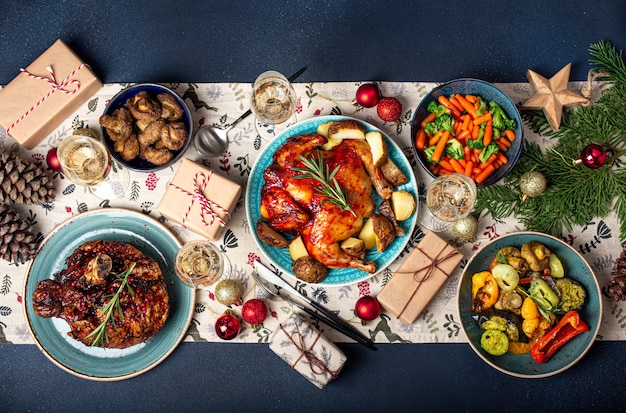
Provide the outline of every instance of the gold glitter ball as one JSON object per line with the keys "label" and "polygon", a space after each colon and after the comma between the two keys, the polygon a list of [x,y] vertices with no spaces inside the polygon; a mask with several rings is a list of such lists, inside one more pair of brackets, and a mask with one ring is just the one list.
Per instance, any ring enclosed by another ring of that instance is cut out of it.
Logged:
{"label": "gold glitter ball", "polygon": [[476,238],[476,234],[478,229],[478,222],[476,218],[472,215],[468,215],[468,216],[459,220],[454,222],[452,229],[455,236],[463,240],[470,242],[474,242]]}

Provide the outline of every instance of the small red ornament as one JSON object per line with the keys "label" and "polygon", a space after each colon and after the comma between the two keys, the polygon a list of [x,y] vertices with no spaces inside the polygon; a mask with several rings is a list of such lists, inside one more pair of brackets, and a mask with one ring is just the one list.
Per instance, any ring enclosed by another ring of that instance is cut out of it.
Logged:
{"label": "small red ornament", "polygon": [[48,152],[46,156],[46,162],[49,168],[54,171],[57,172],[61,172],[62,170],[60,162],[57,153],[57,148],[55,147],[56,148],[51,148]]}
{"label": "small red ornament", "polygon": [[605,164],[607,157],[607,153],[605,148],[597,144],[593,143],[588,145],[581,151],[581,155],[580,159],[576,160],[574,164],[581,164],[591,169],[596,169],[600,167]]}
{"label": "small red ornament", "polygon": [[364,321],[370,321],[375,319],[379,316],[381,312],[381,308],[380,304],[376,298],[368,295],[369,296],[363,296],[357,300],[355,307],[355,312],[359,318],[360,318]]}
{"label": "small red ornament", "polygon": [[378,87],[374,84],[369,83],[361,85],[357,90],[356,95],[356,103],[366,108],[370,108],[375,106],[379,103],[380,97],[380,93]]}
{"label": "small red ornament", "polygon": [[268,313],[268,309],[264,301],[255,298],[247,301],[243,304],[242,311],[242,317],[244,321],[250,324],[255,328],[261,325],[266,318]]}
{"label": "small red ornament", "polygon": [[394,97],[385,97],[379,101],[377,108],[377,113],[381,120],[388,122],[393,122],[399,119],[401,115],[402,111],[402,105],[399,100]]}
{"label": "small red ornament", "polygon": [[218,336],[219,337],[224,340],[231,340],[235,338],[239,333],[241,329],[240,321],[231,312],[227,311],[216,320],[215,327],[215,331]]}

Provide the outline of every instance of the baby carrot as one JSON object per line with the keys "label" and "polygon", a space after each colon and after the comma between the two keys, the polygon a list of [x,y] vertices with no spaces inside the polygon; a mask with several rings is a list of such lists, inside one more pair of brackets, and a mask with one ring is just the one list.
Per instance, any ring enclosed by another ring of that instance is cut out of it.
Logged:
{"label": "baby carrot", "polygon": [[498,142],[501,142],[499,143],[507,149],[503,149],[505,150],[508,149],[511,145],[511,141],[504,137],[502,137],[498,139]]}
{"label": "baby carrot", "polygon": [[443,130],[439,130],[433,135],[429,137],[429,145],[427,146],[432,146],[436,144],[440,139],[444,132]]}
{"label": "baby carrot", "polygon": [[449,161],[450,164],[456,173],[463,174],[464,174],[465,170],[459,162],[454,158],[450,158]]}
{"label": "baby carrot", "polygon": [[449,99],[450,103],[454,105],[458,110],[461,113],[465,112],[464,111],[463,107],[460,104],[454,95],[452,95]]}
{"label": "baby carrot", "polygon": [[485,147],[489,145],[491,143],[493,135],[493,125],[491,120],[487,120],[485,130],[483,138],[483,144]]}
{"label": "baby carrot", "polygon": [[442,135],[438,142],[434,151],[432,157],[433,162],[439,162],[443,154],[446,145],[450,135],[450,132],[446,130]]}
{"label": "baby carrot", "polygon": [[508,129],[504,131],[505,136],[512,142],[515,138],[515,134],[513,130]]}
{"label": "baby carrot", "polygon": [[461,110],[460,112],[450,101],[445,95],[442,95],[438,97],[437,101],[451,112],[452,116],[456,119],[460,118],[461,114]]}
{"label": "baby carrot", "polygon": [[471,160],[471,151],[469,147],[468,146],[464,146],[464,159],[468,162],[472,161]]}
{"label": "baby carrot", "polygon": [[491,154],[487,161],[480,165],[479,167],[482,171],[483,170],[492,164],[497,158],[496,154],[494,153],[495,154]]}
{"label": "baby carrot", "polygon": [[490,112],[486,112],[484,115],[476,117],[473,121],[474,125],[479,125],[482,123],[492,119],[491,113]]}
{"label": "baby carrot", "polygon": [[468,94],[465,97],[469,102],[473,104],[477,102],[477,100],[476,96]]}
{"label": "baby carrot", "polygon": [[426,124],[426,123],[433,122],[436,118],[436,116],[434,112],[429,112],[429,113],[420,124],[421,128],[424,128]]}
{"label": "baby carrot", "polygon": [[473,169],[473,165],[474,165],[472,161],[468,161],[466,164],[464,172],[464,174],[470,177],[471,177]]}
{"label": "baby carrot", "polygon": [[501,166],[502,165],[508,163],[508,159],[502,152],[498,152],[497,155],[496,155]]}
{"label": "baby carrot", "polygon": [[456,172],[454,168],[448,160],[444,159],[442,159],[439,163],[438,165],[443,169],[441,170],[446,170],[450,172]]}
{"label": "baby carrot", "polygon": [[417,149],[423,149],[425,145],[426,139],[426,133],[423,128],[420,128],[417,133],[416,136],[415,144]]}
{"label": "baby carrot", "polygon": [[463,108],[464,110],[468,112],[473,119],[476,118],[476,111],[473,105],[461,94],[456,94],[455,97]]}
{"label": "baby carrot", "polygon": [[471,122],[471,117],[468,115],[466,114],[462,116],[463,120],[462,126],[462,130],[469,130]]}
{"label": "baby carrot", "polygon": [[508,148],[504,142],[507,140],[505,139],[500,138],[500,139],[494,141],[498,146],[501,151],[506,151]]}
{"label": "baby carrot", "polygon": [[496,169],[493,165],[489,165],[484,169],[474,178],[475,182],[479,184],[481,183],[495,171]]}

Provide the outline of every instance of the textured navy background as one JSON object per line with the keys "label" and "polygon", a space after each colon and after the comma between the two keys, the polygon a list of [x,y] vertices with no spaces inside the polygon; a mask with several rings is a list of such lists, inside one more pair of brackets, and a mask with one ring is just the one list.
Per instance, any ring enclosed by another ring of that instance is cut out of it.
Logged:
{"label": "textured navy background", "polygon": [[[59,37],[89,63],[103,82],[252,82],[259,72],[273,68],[288,74],[305,65],[308,69],[299,82],[380,80],[391,81],[444,81],[459,77],[475,77],[494,82],[523,82],[528,68],[550,77],[568,63],[572,63],[571,80],[586,80],[590,44],[606,38],[619,49],[626,49],[626,3],[622,0],[598,1],[349,1],[139,1],[135,2],[37,1],[0,1],[0,84],[6,84]],[[184,343],[160,365],[138,378],[112,383],[98,383],[76,378],[55,367],[34,345],[0,345],[0,411],[168,411],[289,411],[312,412],[464,411],[571,412],[612,408],[613,412],[626,408],[624,400],[626,353],[626,342],[597,342],[578,365],[553,378],[532,380],[508,377],[487,366],[464,344],[381,345],[376,353],[355,344],[339,344],[349,358],[338,379],[321,391],[293,371],[263,344]]]}

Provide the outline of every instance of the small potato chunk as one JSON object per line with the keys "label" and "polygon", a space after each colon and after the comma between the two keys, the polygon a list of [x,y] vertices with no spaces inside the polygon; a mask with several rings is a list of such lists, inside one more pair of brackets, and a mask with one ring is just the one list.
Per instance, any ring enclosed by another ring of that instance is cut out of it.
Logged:
{"label": "small potato chunk", "polygon": [[331,149],[340,144],[343,140],[344,139],[336,138],[328,138],[327,142],[325,144],[321,145],[321,149],[327,151]]}
{"label": "small potato chunk", "polygon": [[328,137],[328,132],[330,125],[334,122],[330,121],[318,125],[317,130],[316,128],[316,133],[325,137]]}
{"label": "small potato chunk", "polygon": [[376,168],[384,164],[387,160],[388,153],[386,143],[381,133],[377,131],[373,131],[366,133],[365,138],[369,145],[371,150],[373,163]]}
{"label": "small potato chunk", "polygon": [[387,157],[386,161],[380,166],[381,171],[386,180],[395,187],[403,185],[409,182],[409,180],[391,159]]}
{"label": "small potato chunk", "polygon": [[354,120],[343,120],[334,122],[329,126],[327,138],[350,139],[365,139],[365,134],[364,127],[358,122]]}
{"label": "small potato chunk", "polygon": [[412,194],[403,190],[398,191],[393,191],[391,200],[393,212],[397,221],[402,221],[406,220],[411,217],[416,207],[416,203],[415,199]]}
{"label": "small potato chunk", "polygon": [[294,262],[299,258],[309,255],[303,242],[301,237],[299,236],[291,241],[289,245],[289,252],[291,257]]}
{"label": "small potato chunk", "polygon": [[319,283],[326,277],[328,270],[321,262],[309,256],[304,256],[299,258],[292,263],[292,270],[294,271],[294,275],[299,279],[309,283]]}
{"label": "small potato chunk", "polygon": [[392,243],[396,236],[395,229],[392,223],[388,219],[381,215],[377,214],[373,214],[371,220],[373,223],[373,228],[375,236],[375,241],[378,252],[384,252],[391,243]]}
{"label": "small potato chunk", "polygon": [[285,237],[270,227],[268,223],[259,219],[256,226],[256,233],[260,240],[269,245],[278,248],[285,248],[289,246],[289,243]]}
{"label": "small potato chunk", "polygon": [[396,236],[400,237],[404,235],[404,231],[402,227],[399,226],[396,219],[392,208],[389,200],[383,200],[380,205],[378,210],[379,214],[387,218],[393,225],[395,229]]}
{"label": "small potato chunk", "polygon": [[357,257],[363,255],[366,250],[364,241],[358,238],[351,237],[343,241],[342,241],[340,245],[342,250],[346,252],[348,255]]}
{"label": "small potato chunk", "polygon": [[362,240],[365,244],[365,248],[368,250],[374,248],[376,245],[376,237],[374,231],[373,222],[371,218],[365,222],[358,236],[358,238]]}

